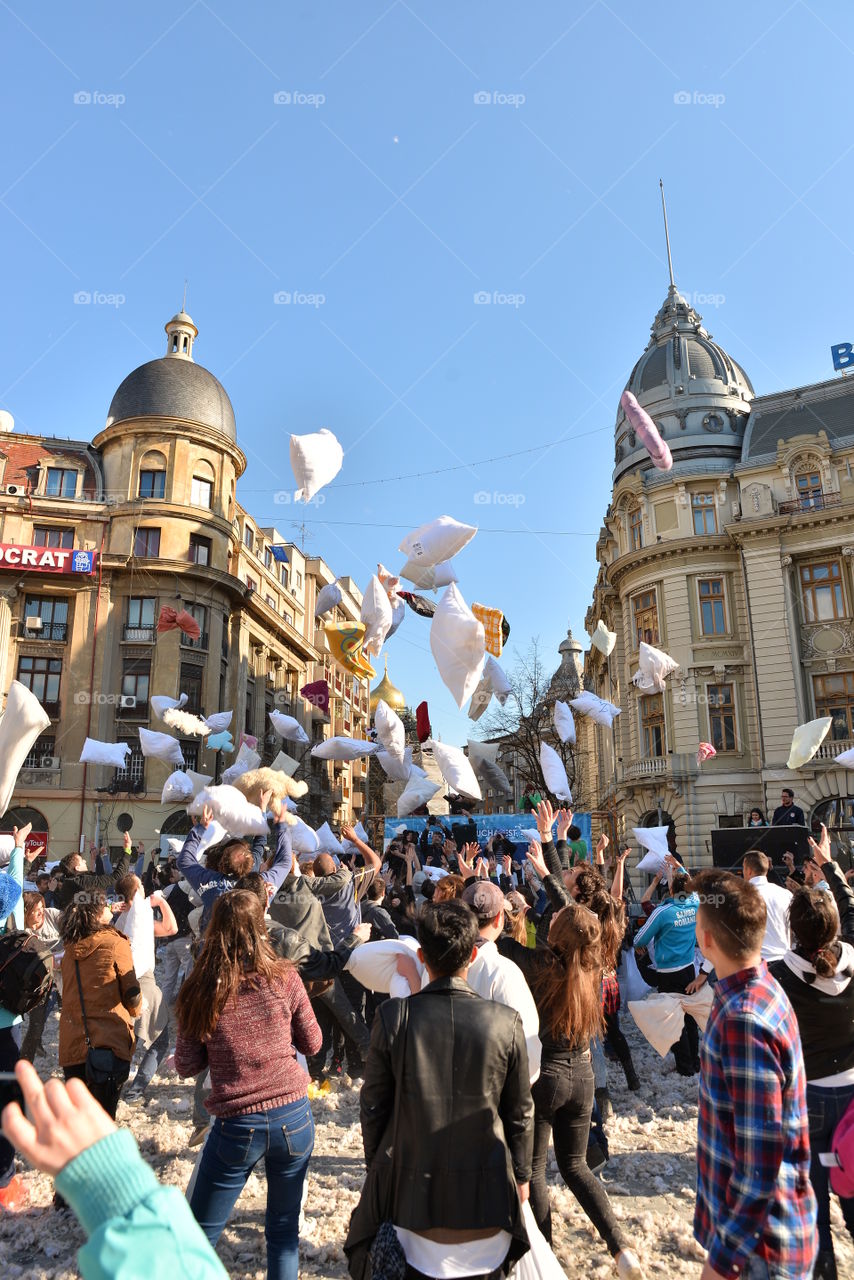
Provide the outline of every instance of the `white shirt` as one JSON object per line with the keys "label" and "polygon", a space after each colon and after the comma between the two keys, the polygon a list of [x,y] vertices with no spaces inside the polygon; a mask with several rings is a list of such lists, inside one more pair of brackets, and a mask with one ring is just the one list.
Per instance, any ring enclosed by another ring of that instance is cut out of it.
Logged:
{"label": "white shirt", "polygon": [[765,902],[767,915],[765,933],[760,954],[766,962],[782,958],[791,947],[788,917],[788,910],[793,895],[789,890],[770,882],[766,876],[752,876],[749,882],[757,891]]}
{"label": "white shirt", "polygon": [[395,1226],[395,1230],[410,1266],[426,1275],[448,1280],[492,1273],[501,1266],[509,1250],[512,1238],[507,1231],[499,1231],[485,1238],[451,1244],[436,1242],[409,1230]]}
{"label": "white shirt", "polygon": [[469,968],[467,976],[467,983],[478,995],[505,1005],[519,1013],[521,1019],[528,1052],[530,1079],[532,1083],[539,1077],[542,1047],[539,1037],[539,1018],[533,996],[522,971],[515,963],[498,952],[495,942],[482,940],[479,945],[476,958]]}

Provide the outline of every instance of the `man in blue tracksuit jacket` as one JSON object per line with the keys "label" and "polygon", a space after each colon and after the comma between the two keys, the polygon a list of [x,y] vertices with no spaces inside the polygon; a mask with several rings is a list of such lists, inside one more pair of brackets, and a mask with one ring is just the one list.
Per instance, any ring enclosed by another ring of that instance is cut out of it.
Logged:
{"label": "man in blue tracksuit jacket", "polygon": [[[659,992],[684,993],[695,981],[696,916],[698,904],[698,895],[686,892],[688,877],[681,868],[674,872],[669,897],[658,906],[634,938],[634,950],[644,949],[654,942],[654,959],[656,984]],[[683,1031],[679,1041],[672,1048],[678,1072],[689,1077],[699,1072],[699,1038],[697,1025],[693,1018],[686,1014]]]}

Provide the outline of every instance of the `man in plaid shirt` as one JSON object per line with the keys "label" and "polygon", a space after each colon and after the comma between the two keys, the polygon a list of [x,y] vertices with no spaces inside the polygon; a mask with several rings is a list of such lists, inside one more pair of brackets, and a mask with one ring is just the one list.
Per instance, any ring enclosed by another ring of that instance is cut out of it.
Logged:
{"label": "man in plaid shirt", "polygon": [[691,885],[699,894],[696,940],[717,973],[715,996],[702,1044],[698,1126],[698,1183],[693,1234],[708,1252],[701,1279],[809,1280],[816,1254],[816,1202],[809,1179],[810,1158],[804,1065],[797,1023],[789,1001],[761,958],[766,912],[761,895],[740,877],[712,869],[699,874]]}

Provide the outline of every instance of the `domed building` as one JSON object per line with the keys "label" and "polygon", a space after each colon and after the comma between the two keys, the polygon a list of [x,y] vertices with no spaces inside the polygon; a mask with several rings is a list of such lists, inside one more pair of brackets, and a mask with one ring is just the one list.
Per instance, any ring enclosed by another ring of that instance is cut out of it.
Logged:
{"label": "domed building", "polygon": [[386,655],[384,676],[370,694],[370,712],[373,719],[379,700],[383,701],[394,711],[399,715],[406,710],[406,702],[403,693],[391,682],[388,672],[388,659]]}
{"label": "domed building", "polygon": [[[12,546],[12,557],[0,567],[0,666],[0,676],[26,684],[47,709],[52,721],[27,758],[13,803],[40,812],[52,859],[78,848],[81,835],[121,845],[121,834],[99,817],[102,795],[113,796],[108,808],[131,818],[133,839],[156,843],[159,831],[177,831],[188,822],[183,809],[161,809],[160,792],[175,764],[143,756],[139,730],[169,731],[151,710],[151,696],[186,697],[185,711],[200,716],[231,709],[233,742],[249,736],[266,765],[284,746],[268,718],[274,709],[295,717],[313,743],[335,731],[363,736],[368,724],[368,682],[348,679],[333,665],[314,621],[314,599],[321,585],[337,577],[319,556],[310,557],[274,529],[255,522],[236,500],[236,485],[246,468],[230,397],[215,375],[194,361],[199,328],[183,309],[166,323],[166,353],[129,372],[111,398],[104,427],[90,443],[0,431],[4,541]],[[353,820],[363,809],[366,771],[360,762],[337,769],[286,743],[295,754],[285,765],[308,777],[323,809],[317,820]],[[217,778],[234,757],[209,750],[203,737],[179,736],[185,767]],[[78,763],[85,738],[129,745],[124,769]],[[299,693],[307,683],[325,679],[335,700],[331,720]],[[350,578],[339,578],[344,586],[337,618],[353,622],[360,616],[361,594]],[[159,626],[164,609],[191,616],[199,635]]]}
{"label": "domed building", "polygon": [[[584,685],[622,708],[611,730],[577,717],[585,784],[584,807],[611,813],[623,833],[634,826],[673,822],[678,846],[694,866],[710,861],[713,829],[743,824],[754,805],[770,816],[780,802],[781,785],[792,785],[808,817],[826,817],[854,841],[854,807],[845,770],[828,767],[843,748],[854,744],[854,549],[854,422],[854,385],[841,379],[758,397],[743,366],[711,336],[696,309],[677,291],[672,275],[667,295],[652,324],[650,340],[625,384],[652,418],[673,455],[672,470],[657,470],[618,406],[612,495],[596,546],[599,571],[585,625],[591,634],[600,618],[618,637],[610,658],[591,647],[584,661]],[[818,716],[832,716],[832,731],[813,761],[794,776],[786,767],[794,727]],[[679,665],[662,691],[640,691],[632,682],[642,640],[667,652]],[[712,743],[717,754],[701,765],[696,761],[699,743]]]}

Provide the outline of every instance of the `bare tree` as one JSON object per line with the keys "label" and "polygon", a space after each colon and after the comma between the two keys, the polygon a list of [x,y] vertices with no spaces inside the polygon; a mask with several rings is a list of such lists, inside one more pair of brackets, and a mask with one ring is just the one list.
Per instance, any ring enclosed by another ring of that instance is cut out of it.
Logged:
{"label": "bare tree", "polygon": [[516,756],[517,768],[522,774],[525,792],[537,791],[555,801],[546,785],[540,761],[540,743],[545,741],[556,750],[566,769],[570,789],[576,785],[576,756],[574,747],[561,742],[554,730],[553,711],[555,699],[575,695],[577,690],[563,689],[557,685],[550,671],[546,670],[541,654],[539,638],[534,638],[525,654],[515,651],[515,664],[507,674],[512,689],[503,707],[494,699],[479,726],[481,737],[492,740],[499,738],[503,741],[502,751]]}

